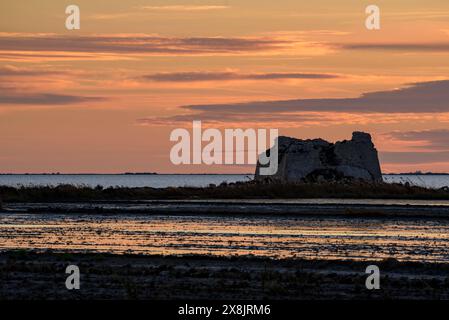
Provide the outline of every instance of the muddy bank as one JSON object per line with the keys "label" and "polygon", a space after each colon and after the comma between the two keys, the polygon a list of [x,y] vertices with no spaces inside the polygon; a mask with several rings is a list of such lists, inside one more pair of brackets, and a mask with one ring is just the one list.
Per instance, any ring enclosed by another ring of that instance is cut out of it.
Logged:
{"label": "muddy bank", "polygon": [[411,200],[407,201],[403,200],[385,200],[361,199],[357,201],[351,201],[340,199],[319,199],[323,201],[313,201],[313,199],[293,200],[248,200],[230,199],[228,200],[160,200],[138,201],[105,201],[38,203],[12,203],[4,205],[0,212],[11,213],[49,213],[104,214],[157,214],[180,215],[185,214],[212,215],[216,214],[231,215],[296,215],[362,217],[370,216],[377,217],[403,217],[426,218],[449,218],[449,201]]}
{"label": "muddy bank", "polygon": [[[0,252],[0,299],[449,299],[449,264],[400,263],[394,260],[357,262],[308,260],[274,260],[248,257],[224,258],[201,256],[176,257],[96,254],[90,254],[12,252]],[[81,289],[77,291],[68,291],[65,287],[65,268],[71,264],[76,264],[81,270]],[[368,265],[373,263],[378,265],[381,271],[381,290],[367,290],[365,286],[365,270]]]}

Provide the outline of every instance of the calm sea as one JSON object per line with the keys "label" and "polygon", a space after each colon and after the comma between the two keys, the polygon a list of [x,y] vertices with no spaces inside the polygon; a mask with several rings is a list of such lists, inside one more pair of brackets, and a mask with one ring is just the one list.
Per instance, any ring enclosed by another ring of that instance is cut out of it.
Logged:
{"label": "calm sea", "polygon": [[[253,179],[253,175],[234,174],[230,175],[220,175],[200,174],[196,175],[168,174],[149,175],[141,174],[126,175],[120,174],[82,175],[67,174],[51,175],[28,175],[18,174],[16,175],[0,175],[0,185],[17,187],[24,186],[56,186],[62,184],[68,184],[80,186],[87,186],[94,187],[98,185],[105,187],[114,187],[118,186],[127,187],[152,187],[157,188],[186,186],[199,187],[204,187],[210,184],[219,184],[223,182],[230,183],[240,181],[248,181]],[[400,183],[404,183],[431,188],[440,188],[445,186],[449,186],[449,175],[384,175],[384,181],[391,183],[395,182]]]}

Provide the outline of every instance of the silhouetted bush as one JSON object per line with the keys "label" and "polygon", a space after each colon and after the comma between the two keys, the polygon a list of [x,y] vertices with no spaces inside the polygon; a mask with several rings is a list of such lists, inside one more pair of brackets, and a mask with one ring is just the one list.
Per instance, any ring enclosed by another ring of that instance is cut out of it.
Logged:
{"label": "silhouetted bush", "polygon": [[138,200],[171,199],[263,199],[324,198],[332,198],[373,199],[377,198],[386,199],[406,199],[449,200],[449,191],[445,189],[431,189],[408,185],[398,184],[353,182],[337,183],[301,183],[293,184],[253,182],[224,184],[202,188],[186,187],[153,188],[149,187],[129,188],[122,187],[92,188],[84,186],[62,185],[54,187],[23,187],[17,188],[4,186],[0,186],[0,198],[5,202],[64,202],[114,200]]}

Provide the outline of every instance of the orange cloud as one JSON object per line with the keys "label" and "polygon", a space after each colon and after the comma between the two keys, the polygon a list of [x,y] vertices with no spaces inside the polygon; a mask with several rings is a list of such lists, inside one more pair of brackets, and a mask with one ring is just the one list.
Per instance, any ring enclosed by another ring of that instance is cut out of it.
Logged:
{"label": "orange cloud", "polygon": [[226,5],[166,5],[162,6],[141,6],[140,9],[151,11],[179,11],[183,12],[188,11],[202,11],[221,10],[230,8],[230,6]]}
{"label": "orange cloud", "polygon": [[166,37],[157,35],[135,34],[119,34],[71,36],[51,34],[41,34],[31,35],[27,33],[22,34],[14,33],[0,33],[0,59],[5,60],[31,58],[41,59],[42,55],[46,58],[85,59],[106,59],[111,56],[115,59],[119,59],[146,56],[213,56],[294,54],[303,56],[323,54],[330,50],[322,43],[270,37]]}
{"label": "orange cloud", "polygon": [[186,82],[209,81],[220,81],[243,80],[268,80],[291,79],[332,79],[339,78],[340,75],[320,73],[322,74],[314,73],[242,73],[225,71],[227,72],[182,72],[162,73],[150,74],[139,77],[139,79],[143,80],[159,82]]}

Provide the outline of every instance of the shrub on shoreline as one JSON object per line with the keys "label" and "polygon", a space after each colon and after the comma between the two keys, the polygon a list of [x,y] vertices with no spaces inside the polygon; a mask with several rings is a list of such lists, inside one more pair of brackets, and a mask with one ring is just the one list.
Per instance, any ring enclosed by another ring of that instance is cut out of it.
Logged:
{"label": "shrub on shoreline", "polygon": [[66,185],[39,187],[23,187],[17,188],[4,186],[0,186],[0,197],[4,203],[13,202],[66,202],[89,201],[146,200],[205,199],[280,199],[313,198],[382,199],[412,199],[435,200],[449,200],[449,191],[445,189],[432,189],[402,184],[352,182],[318,183],[263,183],[251,181],[228,184],[222,184],[218,186],[212,185],[203,188],[185,187],[152,188],[148,187],[130,188],[122,187],[106,188]]}

